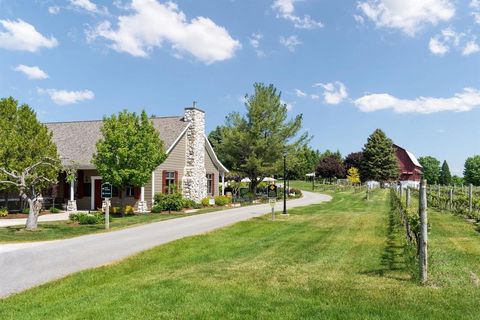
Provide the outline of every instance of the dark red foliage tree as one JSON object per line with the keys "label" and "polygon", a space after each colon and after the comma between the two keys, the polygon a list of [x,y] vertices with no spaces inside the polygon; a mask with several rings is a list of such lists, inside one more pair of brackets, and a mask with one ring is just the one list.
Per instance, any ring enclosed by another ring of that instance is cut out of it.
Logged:
{"label": "dark red foliage tree", "polygon": [[344,163],[345,170],[347,171],[352,167],[359,169],[363,156],[363,152],[353,152],[355,153],[351,153],[345,158]]}
{"label": "dark red foliage tree", "polygon": [[342,162],[335,155],[331,155],[323,158],[319,163],[316,169],[316,175],[325,178],[345,178],[345,169]]}

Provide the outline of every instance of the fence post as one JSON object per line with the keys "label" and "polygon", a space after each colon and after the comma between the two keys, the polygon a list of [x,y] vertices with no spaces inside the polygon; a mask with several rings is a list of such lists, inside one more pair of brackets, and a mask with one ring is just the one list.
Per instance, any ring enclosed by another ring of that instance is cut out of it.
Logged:
{"label": "fence post", "polygon": [[453,189],[449,189],[451,190],[448,193],[448,201],[449,209],[452,210],[453,210]]}
{"label": "fence post", "polygon": [[402,201],[403,195],[403,187],[401,183],[399,189],[399,194],[400,202]]}
{"label": "fence post", "polygon": [[469,195],[469,211],[470,215],[472,214],[473,210],[473,184],[469,184],[469,191],[468,189]]}
{"label": "fence post", "polygon": [[367,183],[366,196],[367,202],[369,199],[369,190],[370,188],[368,184]]}
{"label": "fence post", "polygon": [[315,189],[315,177],[312,177],[312,191],[316,190]]}
{"label": "fence post", "polygon": [[427,181],[423,178],[420,185],[419,200],[420,229],[420,244],[419,246],[420,250],[419,255],[420,261],[420,276],[422,284],[426,283],[428,279],[428,234],[427,203],[427,198],[426,189]]}
{"label": "fence post", "polygon": [[408,209],[410,206],[411,199],[410,190],[408,187],[406,190],[406,208]]}

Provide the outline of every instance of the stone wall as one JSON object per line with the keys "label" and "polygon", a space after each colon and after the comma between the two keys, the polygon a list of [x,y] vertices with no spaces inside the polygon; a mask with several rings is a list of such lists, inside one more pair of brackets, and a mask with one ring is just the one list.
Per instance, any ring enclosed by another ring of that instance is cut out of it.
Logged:
{"label": "stone wall", "polygon": [[189,128],[186,133],[187,137],[186,156],[186,164],[182,180],[184,197],[199,202],[207,196],[207,184],[205,164],[205,113],[194,105],[194,107],[185,109],[185,121],[191,122]]}

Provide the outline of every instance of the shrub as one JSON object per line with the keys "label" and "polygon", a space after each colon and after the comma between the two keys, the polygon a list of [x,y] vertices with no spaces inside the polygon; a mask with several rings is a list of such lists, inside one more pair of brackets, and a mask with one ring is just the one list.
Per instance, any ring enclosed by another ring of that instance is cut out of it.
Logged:
{"label": "shrub", "polygon": [[6,208],[0,208],[0,217],[6,217],[8,214],[8,209]]}
{"label": "shrub", "polygon": [[224,206],[231,203],[231,199],[229,197],[223,196],[216,196],[215,199],[215,204],[218,206]]}
{"label": "shrub", "polygon": [[126,206],[124,211],[125,215],[134,215],[134,207],[129,205]]}
{"label": "shrub", "polygon": [[[77,222],[82,225],[100,224],[104,223],[105,219],[104,213],[100,212],[93,212],[91,213],[73,213],[69,215],[69,220],[73,222]],[[109,221],[112,221],[112,217],[110,215],[109,217]]]}
{"label": "shrub", "polygon": [[162,210],[163,208],[159,205],[154,205],[151,209],[151,213],[160,213],[164,210]]}
{"label": "shrub", "polygon": [[299,189],[292,188],[289,190],[290,194],[293,194],[295,198],[296,196],[297,198],[302,196],[302,191]]}
{"label": "shrub", "polygon": [[121,212],[121,208],[117,206],[113,207],[110,208],[110,213],[113,214],[119,214]]}
{"label": "shrub", "polygon": [[57,208],[53,207],[51,207],[49,211],[50,211],[50,213],[54,214],[59,213],[62,211]]}
{"label": "shrub", "polygon": [[198,209],[202,207],[202,205],[197,203],[194,201],[190,199],[184,199],[184,208],[187,208]]}
{"label": "shrub", "polygon": [[87,225],[95,224],[99,223],[97,216],[93,214],[89,214],[87,213],[85,214],[79,214],[78,216],[78,220],[79,224],[84,225],[89,224]]}
{"label": "shrub", "polygon": [[158,209],[161,209],[161,211],[180,211],[184,208],[185,202],[181,194],[180,193],[166,194],[161,194],[159,193],[154,196],[154,207],[158,206],[157,210]]}
{"label": "shrub", "polygon": [[210,205],[210,198],[208,197],[203,199],[202,198],[201,204],[205,207],[211,206]]}

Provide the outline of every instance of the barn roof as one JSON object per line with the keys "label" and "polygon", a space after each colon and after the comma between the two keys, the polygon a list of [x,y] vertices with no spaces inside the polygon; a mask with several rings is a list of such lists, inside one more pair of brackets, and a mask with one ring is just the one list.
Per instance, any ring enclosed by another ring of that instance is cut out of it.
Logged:
{"label": "barn roof", "polygon": [[[93,168],[91,161],[96,149],[96,143],[102,136],[101,132],[102,120],[95,120],[91,121],[80,121],[68,122],[46,123],[46,125],[53,134],[53,140],[57,147],[58,152],[64,164],[69,164],[73,161],[82,169]],[[151,118],[155,128],[159,131],[160,136],[164,143],[165,151],[170,150],[178,139],[185,131],[189,124],[189,122],[184,121],[184,117],[176,116],[174,117],[157,117]]]}
{"label": "barn roof", "polygon": [[419,162],[415,155],[406,149],[394,144],[394,147],[401,149],[405,151],[409,158],[415,166],[422,168],[423,168],[421,164]]}

